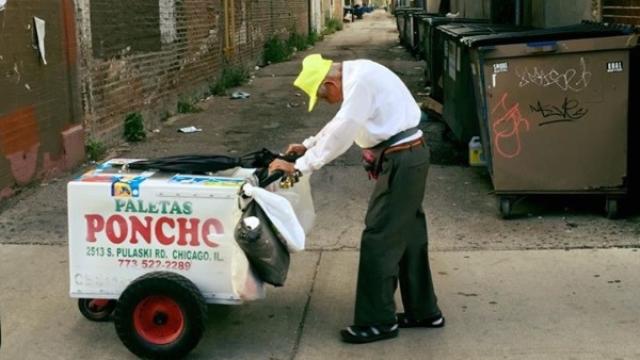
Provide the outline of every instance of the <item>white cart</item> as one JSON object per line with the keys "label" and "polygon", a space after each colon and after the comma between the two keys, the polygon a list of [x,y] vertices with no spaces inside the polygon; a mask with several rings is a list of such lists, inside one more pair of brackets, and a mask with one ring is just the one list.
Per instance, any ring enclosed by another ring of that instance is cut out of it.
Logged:
{"label": "white cart", "polygon": [[[184,175],[124,170],[132,160],[114,159],[68,183],[70,296],[78,299],[79,310],[90,320],[107,321],[113,312],[116,331],[127,348],[137,355],[146,358],[178,358],[184,356],[197,345],[203,333],[207,312],[206,304],[237,304],[265,297],[265,285],[253,275],[247,258],[234,239],[234,230],[241,216],[239,201],[241,186],[254,174],[254,169],[237,168],[207,176]],[[298,218],[306,231],[312,226],[312,203],[308,179],[303,177],[294,187],[285,190],[277,183],[270,186],[269,190],[288,198]]]}

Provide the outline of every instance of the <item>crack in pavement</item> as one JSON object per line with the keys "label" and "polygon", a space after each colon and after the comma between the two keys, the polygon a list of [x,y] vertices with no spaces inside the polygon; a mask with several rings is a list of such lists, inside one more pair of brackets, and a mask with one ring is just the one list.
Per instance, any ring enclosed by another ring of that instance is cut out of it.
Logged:
{"label": "crack in pavement", "polygon": [[315,271],[312,280],[312,284],[308,294],[306,302],[303,311],[302,317],[299,324],[296,334],[296,338],[290,359],[291,360],[295,360],[297,356],[299,349],[300,344],[304,330],[306,320],[309,310],[312,297],[315,287],[317,276],[318,276],[321,259],[322,259],[323,251],[320,251],[315,267]]}

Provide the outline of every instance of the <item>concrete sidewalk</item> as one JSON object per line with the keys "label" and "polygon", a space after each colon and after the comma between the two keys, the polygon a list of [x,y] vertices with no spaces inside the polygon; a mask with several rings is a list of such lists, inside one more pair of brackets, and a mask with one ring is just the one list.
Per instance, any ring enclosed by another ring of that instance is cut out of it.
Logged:
{"label": "concrete sidewalk", "polygon": [[[267,299],[239,306],[214,306],[210,308],[210,318],[203,340],[189,358],[196,359],[541,359],[640,359],[640,344],[637,340],[640,287],[640,254],[633,249],[618,250],[433,252],[431,260],[440,303],[447,318],[447,326],[442,329],[418,329],[402,330],[399,338],[369,345],[347,345],[340,342],[337,330],[351,322],[358,255],[355,251],[315,251],[294,255],[289,281],[282,289],[269,288]],[[0,281],[0,315],[2,319],[2,344],[0,359],[133,359],[117,337],[112,323],[93,323],[81,317],[74,300],[68,298],[67,251],[63,247],[0,245],[0,274],[14,274]]]}

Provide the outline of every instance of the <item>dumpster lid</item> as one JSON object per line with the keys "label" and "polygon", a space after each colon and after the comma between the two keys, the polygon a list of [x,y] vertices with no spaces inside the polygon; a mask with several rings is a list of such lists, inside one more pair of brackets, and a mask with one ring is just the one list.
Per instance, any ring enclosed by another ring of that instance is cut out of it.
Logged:
{"label": "dumpster lid", "polygon": [[423,21],[427,21],[427,19],[435,17],[442,17],[443,15],[439,13],[420,13],[414,16],[417,16],[419,20]]}
{"label": "dumpster lid", "polygon": [[588,38],[605,37],[610,36],[627,35],[635,32],[631,26],[611,25],[607,25],[596,23],[582,23],[573,25],[525,31],[473,36],[462,39],[461,41],[472,47],[529,42],[554,41]]}
{"label": "dumpster lid", "polygon": [[458,38],[481,35],[490,35],[503,33],[507,32],[512,33],[530,30],[532,28],[505,24],[493,24],[471,23],[457,23],[453,24],[449,24],[438,26],[437,29],[452,37]]}
{"label": "dumpster lid", "polygon": [[421,9],[413,10],[405,12],[406,15],[410,15],[414,17],[421,17],[430,15],[433,16],[442,16],[438,14],[431,14],[426,11],[426,10],[419,8]]}
{"label": "dumpster lid", "polygon": [[417,7],[400,7],[395,9],[396,12],[414,12],[421,11],[426,12],[425,9]]}
{"label": "dumpster lid", "polygon": [[426,19],[430,26],[434,26],[433,27],[450,23],[489,23],[489,19],[471,18],[457,18],[441,16],[435,17],[430,17]]}

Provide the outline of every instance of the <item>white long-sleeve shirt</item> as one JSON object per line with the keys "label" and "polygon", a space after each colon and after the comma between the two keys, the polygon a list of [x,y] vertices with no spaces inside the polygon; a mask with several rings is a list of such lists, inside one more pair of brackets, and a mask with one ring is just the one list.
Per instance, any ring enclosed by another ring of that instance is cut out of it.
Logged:
{"label": "white long-sleeve shirt", "polygon": [[[421,112],[412,95],[400,78],[386,67],[369,60],[343,61],[342,70],[343,102],[339,111],[334,117],[318,134],[303,141],[303,145],[307,148],[306,154],[296,161],[295,168],[305,174],[309,174],[330,162],[348,150],[354,142],[361,148],[370,148],[400,132],[417,126],[420,120]],[[414,135],[402,140],[398,144],[410,141],[422,137],[422,132],[420,131]]]}

